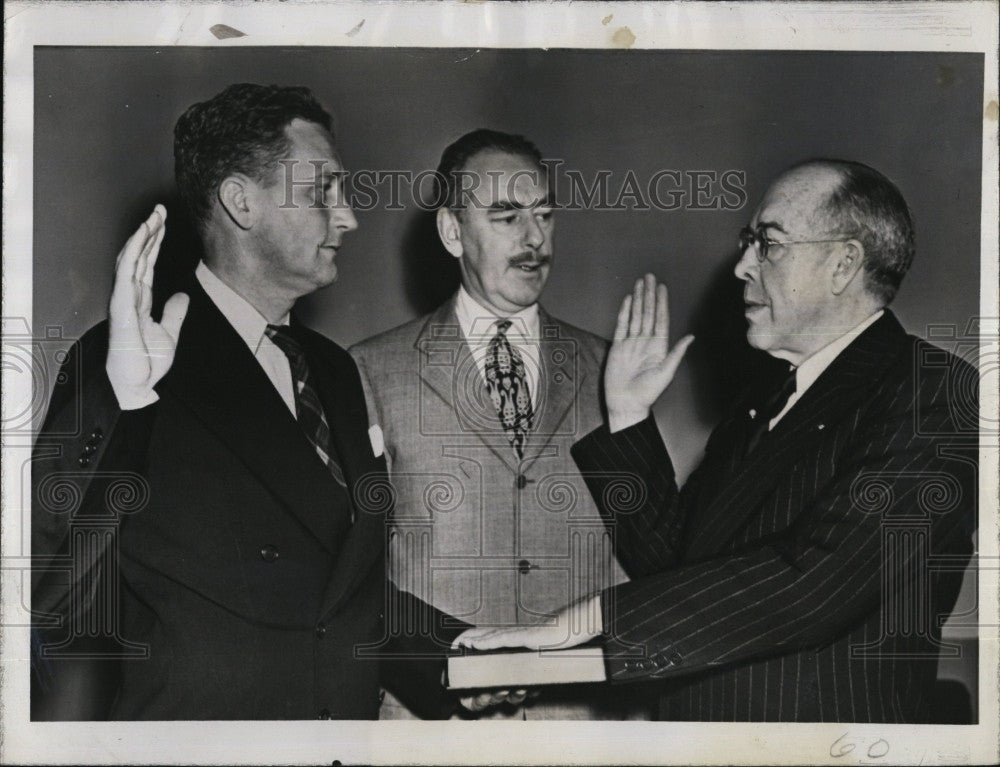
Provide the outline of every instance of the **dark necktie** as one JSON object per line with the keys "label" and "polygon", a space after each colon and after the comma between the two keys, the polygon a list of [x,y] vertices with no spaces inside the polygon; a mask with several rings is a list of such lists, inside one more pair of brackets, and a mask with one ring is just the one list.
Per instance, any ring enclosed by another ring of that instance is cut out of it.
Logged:
{"label": "dark necktie", "polygon": [[497,322],[497,332],[488,344],[485,365],[486,389],[497,411],[499,419],[518,458],[522,459],[527,435],[531,428],[533,415],[531,399],[522,358],[518,351],[512,347],[505,334],[512,324],[509,319]]}
{"label": "dark necktie", "polygon": [[789,399],[796,390],[796,371],[794,366],[787,375],[781,386],[768,400],[755,417],[755,428],[748,443],[746,452],[748,456],[757,446],[763,438],[769,431],[769,422],[783,410]]}
{"label": "dark necktie", "polygon": [[297,421],[320,458],[340,485],[347,486],[340,466],[332,455],[330,434],[330,430],[303,351],[301,346],[288,326],[267,325],[265,333],[284,353],[289,360],[293,381]]}

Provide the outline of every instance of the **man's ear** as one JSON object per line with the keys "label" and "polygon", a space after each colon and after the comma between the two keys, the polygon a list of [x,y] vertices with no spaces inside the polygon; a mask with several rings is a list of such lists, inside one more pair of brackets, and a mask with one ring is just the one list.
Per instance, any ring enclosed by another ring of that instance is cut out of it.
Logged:
{"label": "man's ear", "polygon": [[243,230],[250,229],[253,224],[254,215],[253,196],[254,189],[253,180],[242,174],[234,174],[225,178],[218,187],[218,199],[221,205],[233,222]]}
{"label": "man's ear", "polygon": [[437,212],[436,219],[437,229],[441,242],[451,255],[457,258],[463,257],[464,251],[461,241],[461,224],[455,211],[447,207],[440,207]]}
{"label": "man's ear", "polygon": [[840,295],[861,272],[864,259],[864,247],[857,239],[852,239],[840,244],[832,263],[832,282],[834,295]]}

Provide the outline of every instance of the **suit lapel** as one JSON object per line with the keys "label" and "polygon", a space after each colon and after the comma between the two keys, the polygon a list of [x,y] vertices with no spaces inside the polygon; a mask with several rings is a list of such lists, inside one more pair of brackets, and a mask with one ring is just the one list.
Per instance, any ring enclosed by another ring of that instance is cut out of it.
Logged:
{"label": "suit lapel", "polygon": [[539,379],[534,407],[535,415],[533,427],[527,438],[524,458],[520,465],[486,393],[481,374],[475,363],[455,313],[453,297],[431,315],[414,344],[420,352],[420,377],[452,410],[463,432],[475,434],[515,473],[529,467],[541,455],[570,412],[585,377],[585,367],[579,364],[579,345],[568,333],[564,325],[539,308]]}
{"label": "suit lapel", "polygon": [[535,411],[534,427],[528,437],[524,462],[526,469],[544,452],[546,447],[560,428],[577,399],[577,395],[586,375],[586,367],[580,363],[580,349],[575,339],[570,337],[564,325],[539,308],[540,337],[539,342],[539,380],[537,390],[537,402],[533,403]]}
{"label": "suit lapel", "polygon": [[518,460],[488,396],[483,379],[459,324],[452,298],[431,315],[414,344],[419,351],[420,367],[419,374],[423,383],[439,396],[453,413],[454,419],[448,418],[449,423],[441,425],[442,430],[452,429],[458,434],[476,435],[512,472],[518,472]]}
{"label": "suit lapel", "polygon": [[471,353],[462,333],[454,308],[454,298],[440,306],[428,319],[414,343],[414,347],[419,353],[419,374],[423,382],[443,400],[450,408],[455,408],[456,372],[467,368]]}
{"label": "suit lapel", "polygon": [[[817,448],[833,431],[830,427],[849,415],[870,392],[901,347],[905,333],[894,316],[887,309],[885,315],[864,332],[839,355],[769,433],[765,435],[753,453],[744,460],[732,460],[732,452],[717,461],[728,469],[717,493],[699,502],[701,510],[687,547],[686,557],[691,560],[707,557],[723,548],[741,528],[763,500],[790,471],[796,463],[815,454]],[[733,429],[732,451],[742,450],[753,426],[751,419],[745,415],[742,427]]]}
{"label": "suit lapel", "polygon": [[245,343],[207,296],[193,275],[185,289],[190,297],[190,307],[181,331],[174,363],[157,388],[176,397],[246,465],[248,469],[324,546],[333,551],[335,528],[328,502],[337,486],[305,437],[296,421]]}
{"label": "suit lapel", "polygon": [[330,354],[325,348],[329,342],[310,331],[300,332],[331,431],[332,445],[344,473],[353,521],[343,541],[323,603],[321,615],[336,610],[342,601],[367,574],[375,557],[384,549],[388,509],[383,502],[390,497],[384,461],[374,457],[368,433],[368,420],[363,391],[349,357]]}
{"label": "suit lapel", "polygon": [[327,351],[324,347],[331,342],[299,324],[293,317],[293,323],[298,329],[297,337],[301,339],[331,432],[332,447],[349,486],[353,485],[357,479],[369,470],[373,456],[368,431],[367,413],[364,407],[363,392],[358,385],[353,369],[348,367],[346,355],[342,358]]}

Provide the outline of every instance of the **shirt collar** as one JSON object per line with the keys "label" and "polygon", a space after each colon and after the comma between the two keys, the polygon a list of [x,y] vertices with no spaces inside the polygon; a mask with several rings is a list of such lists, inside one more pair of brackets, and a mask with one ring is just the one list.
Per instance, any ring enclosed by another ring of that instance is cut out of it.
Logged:
{"label": "shirt collar", "polygon": [[808,388],[813,384],[838,355],[846,349],[855,339],[884,314],[884,310],[879,310],[846,333],[816,352],[802,363],[796,370],[796,394],[800,396]]}
{"label": "shirt collar", "polygon": [[[256,356],[268,323],[266,318],[244,298],[224,282],[208,268],[204,261],[200,261],[195,271],[196,277],[208,296]],[[286,314],[278,324],[288,324],[290,315]]]}
{"label": "shirt collar", "polygon": [[487,343],[496,332],[496,321],[504,319],[513,322],[505,335],[513,341],[539,337],[539,324],[538,303],[533,304],[511,315],[501,317],[482,306],[470,295],[463,285],[459,289],[455,304],[456,315],[465,338],[470,341],[478,343]]}

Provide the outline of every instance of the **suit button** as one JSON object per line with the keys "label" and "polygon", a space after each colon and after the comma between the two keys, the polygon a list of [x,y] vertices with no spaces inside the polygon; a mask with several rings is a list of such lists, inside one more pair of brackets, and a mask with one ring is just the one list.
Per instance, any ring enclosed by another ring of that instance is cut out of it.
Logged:
{"label": "suit button", "polygon": [[320,711],[318,715],[318,719],[331,719],[331,713],[329,709],[324,708]]}
{"label": "suit button", "polygon": [[525,475],[519,474],[517,478],[516,482],[518,489],[524,489],[528,481]]}
{"label": "suit button", "polygon": [[97,448],[92,442],[88,442],[84,447],[82,451],[84,455],[90,455],[96,452]]}
{"label": "suit button", "polygon": [[82,467],[87,467],[90,463],[90,458],[84,455],[85,456],[80,456],[78,460],[78,464]]}
{"label": "suit button", "polygon": [[316,626],[315,630],[315,634],[318,639],[323,639],[327,632],[325,625],[321,623]]}
{"label": "suit button", "polygon": [[671,665],[680,665],[682,661],[682,656],[678,652],[674,651],[669,654],[667,658]]}
{"label": "suit button", "polygon": [[278,548],[272,544],[266,544],[261,548],[260,553],[261,558],[266,562],[272,563],[278,559],[279,555]]}
{"label": "suit button", "polygon": [[91,439],[99,442],[103,439],[104,435],[103,431],[100,427],[96,427],[93,431],[90,436]]}
{"label": "suit button", "polygon": [[526,575],[530,572],[531,566],[530,562],[525,559],[519,560],[518,567],[519,571],[522,575]]}

